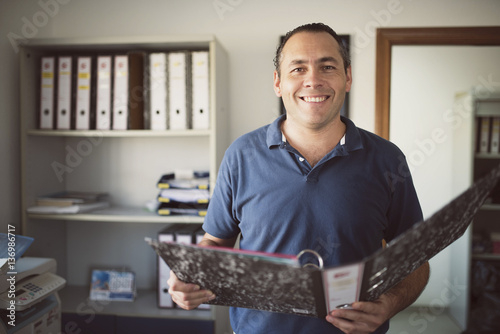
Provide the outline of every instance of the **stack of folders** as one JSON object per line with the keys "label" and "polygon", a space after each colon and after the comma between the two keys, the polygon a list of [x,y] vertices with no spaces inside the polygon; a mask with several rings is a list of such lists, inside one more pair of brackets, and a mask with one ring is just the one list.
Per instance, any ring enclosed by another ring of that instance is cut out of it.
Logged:
{"label": "stack of folders", "polygon": [[209,73],[209,51],[144,52],[134,51],[121,54],[46,56],[41,57],[40,78],[40,99],[38,115],[39,129],[80,130],[117,130],[140,129],[163,130],[209,129],[210,94]]}
{"label": "stack of folders", "polygon": [[157,211],[159,215],[184,215],[205,216],[208,206],[210,198],[209,187],[209,172],[182,171],[175,172],[162,175],[156,186],[161,190],[158,196],[159,205]]}
{"label": "stack of folders", "polygon": [[[203,239],[204,232],[200,224],[169,224],[158,233],[158,242],[175,242],[187,244],[197,244]],[[170,269],[163,259],[158,256],[158,307],[163,308],[172,308],[176,306],[168,292],[169,287],[167,283],[170,276]],[[198,307],[201,309],[207,309],[211,306],[203,304]]]}
{"label": "stack of folders", "polygon": [[477,117],[477,139],[476,152],[483,154],[500,154],[500,117]]}
{"label": "stack of folders", "polygon": [[37,214],[74,214],[92,211],[109,207],[109,196],[107,193],[95,192],[64,191],[38,197],[35,206],[29,207],[27,210],[28,213]]}

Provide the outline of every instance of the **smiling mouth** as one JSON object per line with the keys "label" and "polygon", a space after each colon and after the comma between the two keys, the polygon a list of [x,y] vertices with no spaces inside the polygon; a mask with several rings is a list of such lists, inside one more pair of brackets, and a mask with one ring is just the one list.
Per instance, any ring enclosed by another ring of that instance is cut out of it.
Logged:
{"label": "smiling mouth", "polygon": [[317,103],[322,102],[328,99],[330,97],[328,96],[310,97],[308,97],[304,96],[305,97],[299,97],[304,101],[310,103]]}

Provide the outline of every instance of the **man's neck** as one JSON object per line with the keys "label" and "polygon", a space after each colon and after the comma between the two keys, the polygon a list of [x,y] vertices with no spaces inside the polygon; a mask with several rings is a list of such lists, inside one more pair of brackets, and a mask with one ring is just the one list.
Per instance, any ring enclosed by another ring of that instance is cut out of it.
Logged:
{"label": "man's neck", "polygon": [[287,120],[283,121],[281,128],[285,137],[292,147],[298,150],[309,163],[312,166],[316,165],[320,160],[336,146],[344,135],[346,130],[345,124],[339,118],[338,119],[324,127],[320,128],[307,128],[295,126],[294,122]]}

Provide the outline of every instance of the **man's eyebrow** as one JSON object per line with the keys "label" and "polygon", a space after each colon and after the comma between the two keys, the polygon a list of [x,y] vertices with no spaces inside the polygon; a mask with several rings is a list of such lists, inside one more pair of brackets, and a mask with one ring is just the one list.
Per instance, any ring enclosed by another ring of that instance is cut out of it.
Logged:
{"label": "man's eyebrow", "polygon": [[[327,56],[325,57],[320,58],[315,62],[318,63],[324,63],[331,62],[337,64],[341,63],[340,62],[337,58],[329,56]],[[289,62],[289,65],[301,65],[307,63],[308,63],[308,61],[303,59],[294,59]]]}
{"label": "man's eyebrow", "polygon": [[318,63],[331,62],[335,63],[339,63],[339,60],[337,58],[329,56],[330,57],[324,57],[319,59],[318,62]]}
{"label": "man's eyebrow", "polygon": [[307,61],[306,60],[298,59],[293,59],[295,60],[291,60],[289,63],[289,65],[299,65],[307,63]]}

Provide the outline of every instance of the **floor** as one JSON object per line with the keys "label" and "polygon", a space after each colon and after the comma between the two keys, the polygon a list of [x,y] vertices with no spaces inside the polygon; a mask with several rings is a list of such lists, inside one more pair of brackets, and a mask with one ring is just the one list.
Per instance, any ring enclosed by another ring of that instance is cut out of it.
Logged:
{"label": "floor", "polygon": [[437,312],[428,308],[410,307],[397,315],[391,319],[389,334],[460,334],[462,331],[457,325],[452,318],[450,318],[446,311]]}

